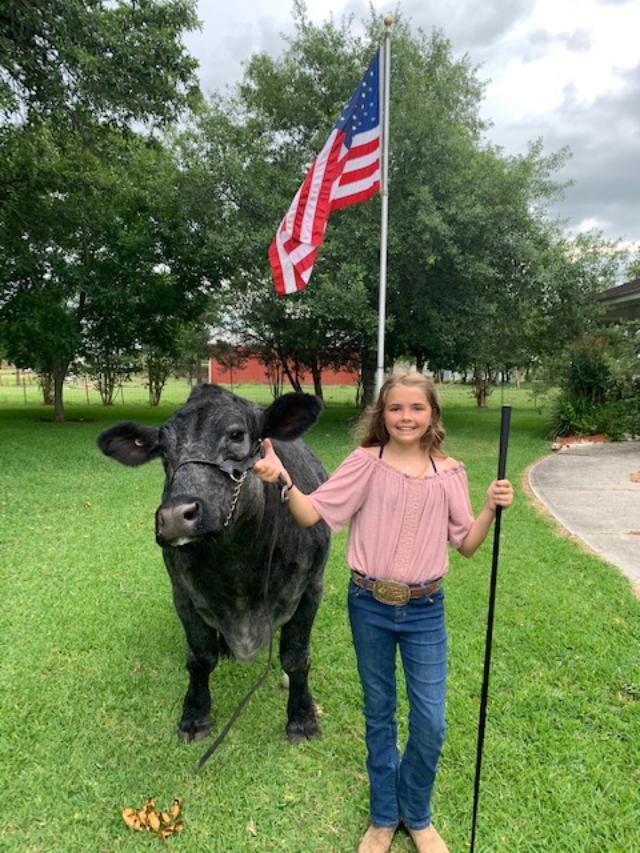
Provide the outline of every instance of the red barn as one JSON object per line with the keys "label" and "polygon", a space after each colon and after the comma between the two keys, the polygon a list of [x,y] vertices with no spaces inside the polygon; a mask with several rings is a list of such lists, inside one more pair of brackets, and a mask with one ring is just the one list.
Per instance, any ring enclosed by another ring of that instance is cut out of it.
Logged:
{"label": "red barn", "polygon": [[[209,382],[223,384],[269,384],[265,366],[254,357],[248,358],[241,367],[234,367],[230,369],[222,365],[212,356],[209,361]],[[358,381],[358,370],[334,370],[326,368],[322,373],[322,385],[355,385]],[[313,385],[313,380],[310,373],[305,373],[300,376],[301,383],[307,385]]]}

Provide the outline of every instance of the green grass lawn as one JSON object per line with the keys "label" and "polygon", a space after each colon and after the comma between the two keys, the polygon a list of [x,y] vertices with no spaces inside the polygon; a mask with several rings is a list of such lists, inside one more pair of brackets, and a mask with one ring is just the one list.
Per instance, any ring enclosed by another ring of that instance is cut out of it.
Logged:
{"label": "green grass lawn", "polygon": [[[2,704],[0,849],[4,851],[111,851],[158,848],[157,839],[131,833],[121,821],[120,810],[153,795],[165,809],[176,795],[184,798],[185,832],[167,843],[180,851],[319,851],[353,851],[367,821],[367,795],[359,688],[346,618],[345,535],[336,536],[326,578],[325,594],[314,632],[311,684],[322,715],[323,739],[293,747],[284,738],[286,696],[276,667],[210,762],[199,775],[194,766],[209,742],[186,746],[174,736],[185,686],[185,640],[172,604],[169,584],[152,531],[162,478],[160,463],[129,470],[100,455],[94,444],[97,433],[120,418],[160,424],[187,395],[186,384],[172,383],[157,410],[145,405],[144,389],[125,386],[125,404],[103,409],[81,389],[66,389],[68,424],[56,425],[34,389],[0,387],[0,548],[4,596],[0,693]],[[548,449],[545,417],[534,410],[526,391],[507,390],[505,399],[514,406],[507,472],[519,492],[517,504],[504,518],[490,697],[477,842],[480,851],[640,851],[640,607],[627,582],[613,567],[587,554],[542,518],[520,490],[522,472]],[[434,821],[454,853],[468,844],[491,550],[489,541],[470,562],[453,553],[446,586],[450,655],[447,738],[434,800]],[[500,392],[493,394],[488,410],[477,411],[467,389],[445,388],[442,394],[450,453],[467,463],[475,509],[496,469]],[[352,391],[328,389],[328,408],[307,440],[331,470],[353,446],[350,431],[355,413]],[[211,681],[217,732],[265,664],[264,654],[249,667],[223,661]],[[269,390],[244,387],[238,390],[268,403]],[[409,839],[398,834],[393,850],[411,851]]]}

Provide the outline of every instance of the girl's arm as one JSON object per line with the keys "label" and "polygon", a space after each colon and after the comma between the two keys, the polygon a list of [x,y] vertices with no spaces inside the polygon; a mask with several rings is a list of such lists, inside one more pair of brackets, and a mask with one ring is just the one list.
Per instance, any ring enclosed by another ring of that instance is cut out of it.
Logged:
{"label": "girl's arm", "polygon": [[299,527],[310,527],[322,519],[317,512],[308,496],[303,493],[297,488],[274,450],[270,440],[265,438],[264,443],[265,456],[256,462],[253,469],[256,474],[262,481],[274,483],[280,481],[286,485],[288,492],[288,509]]}
{"label": "girl's arm", "polygon": [[485,505],[473,523],[467,535],[458,549],[459,553],[466,557],[471,557],[486,538],[494,520],[497,506],[508,508],[513,503],[513,488],[509,480],[495,480],[490,485],[487,491]]}

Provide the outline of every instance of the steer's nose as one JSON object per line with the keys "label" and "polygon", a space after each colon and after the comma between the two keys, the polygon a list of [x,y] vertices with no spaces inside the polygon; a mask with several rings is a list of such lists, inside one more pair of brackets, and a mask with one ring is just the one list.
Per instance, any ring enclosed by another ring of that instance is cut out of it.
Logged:
{"label": "steer's nose", "polygon": [[156,514],[156,534],[158,538],[167,542],[184,537],[192,537],[197,535],[196,530],[202,514],[201,505],[197,500],[192,502],[160,507]]}

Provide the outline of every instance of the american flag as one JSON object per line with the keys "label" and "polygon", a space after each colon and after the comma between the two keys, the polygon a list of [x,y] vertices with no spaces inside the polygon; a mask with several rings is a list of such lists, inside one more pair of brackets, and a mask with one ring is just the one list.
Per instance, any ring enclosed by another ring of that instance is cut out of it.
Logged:
{"label": "american flag", "polygon": [[312,164],[277,231],[269,250],[269,256],[276,292],[281,295],[301,291],[308,283],[319,247],[322,245],[329,215],[333,210],[367,200],[380,189],[380,151],[381,131],[379,85],[380,77],[380,51],[378,50],[345,109],[335,124],[323,148]]}

